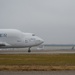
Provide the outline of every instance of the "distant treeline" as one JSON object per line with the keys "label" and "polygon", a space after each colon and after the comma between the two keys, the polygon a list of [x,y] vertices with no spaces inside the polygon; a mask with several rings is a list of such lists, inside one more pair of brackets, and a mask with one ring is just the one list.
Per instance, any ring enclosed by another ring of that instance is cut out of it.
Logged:
{"label": "distant treeline", "polygon": [[44,46],[75,46],[75,44],[44,44]]}

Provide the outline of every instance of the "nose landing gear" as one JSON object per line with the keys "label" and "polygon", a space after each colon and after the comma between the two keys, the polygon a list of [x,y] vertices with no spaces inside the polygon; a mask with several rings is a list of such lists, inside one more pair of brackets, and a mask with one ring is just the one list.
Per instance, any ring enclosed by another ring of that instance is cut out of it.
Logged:
{"label": "nose landing gear", "polygon": [[29,47],[28,52],[30,53],[31,52],[30,48],[32,47]]}

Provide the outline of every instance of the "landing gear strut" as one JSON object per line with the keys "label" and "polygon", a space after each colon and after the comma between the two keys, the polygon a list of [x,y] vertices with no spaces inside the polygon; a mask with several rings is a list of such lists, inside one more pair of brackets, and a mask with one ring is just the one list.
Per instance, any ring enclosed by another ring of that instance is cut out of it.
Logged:
{"label": "landing gear strut", "polygon": [[31,52],[30,48],[32,47],[29,47],[28,52]]}

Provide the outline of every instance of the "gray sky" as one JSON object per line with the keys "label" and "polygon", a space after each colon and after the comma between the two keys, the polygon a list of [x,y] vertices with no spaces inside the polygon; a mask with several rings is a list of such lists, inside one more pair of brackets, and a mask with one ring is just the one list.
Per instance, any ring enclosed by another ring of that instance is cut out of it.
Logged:
{"label": "gray sky", "polygon": [[75,44],[75,0],[0,0],[0,28],[4,29],[5,28],[13,28],[21,30],[21,31],[34,33],[45,40],[45,43],[54,44]]}

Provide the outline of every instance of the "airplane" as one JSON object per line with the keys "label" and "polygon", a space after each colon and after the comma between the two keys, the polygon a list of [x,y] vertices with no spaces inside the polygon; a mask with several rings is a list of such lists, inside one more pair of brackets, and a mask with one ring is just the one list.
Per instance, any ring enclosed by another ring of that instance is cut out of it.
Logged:
{"label": "airplane", "polygon": [[27,48],[28,46],[28,52],[31,52],[30,48],[36,46],[40,45],[45,42],[44,41],[44,40],[40,38],[33,33],[25,33],[17,29],[0,29],[0,48]]}

